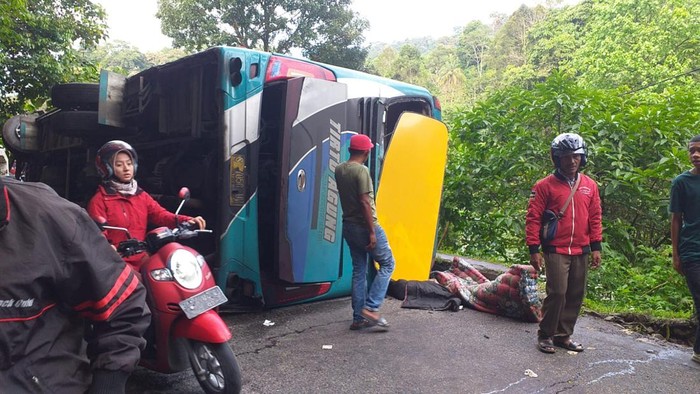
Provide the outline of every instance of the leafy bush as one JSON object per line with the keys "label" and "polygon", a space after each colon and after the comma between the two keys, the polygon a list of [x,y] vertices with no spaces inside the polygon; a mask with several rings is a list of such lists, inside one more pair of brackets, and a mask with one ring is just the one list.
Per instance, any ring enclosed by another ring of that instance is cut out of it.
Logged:
{"label": "leafy bush", "polygon": [[671,248],[669,244],[659,250],[643,246],[636,247],[637,262],[634,266],[630,265],[624,255],[608,248],[604,250],[605,260],[599,269],[589,271],[588,291],[586,305],[602,312],[612,313],[629,312],[652,315],[660,317],[690,317],[693,313],[693,301],[685,283],[685,279],[672,268],[671,259]]}
{"label": "leafy bush", "polygon": [[582,135],[589,147],[589,161],[584,171],[598,182],[602,201],[605,248],[603,268],[591,276],[589,300],[610,307],[687,314],[689,304],[683,279],[672,270],[668,248],[670,243],[667,207],[671,179],[689,167],[686,149],[687,141],[700,131],[700,89],[695,85],[654,93],[625,94],[616,90],[587,89],[561,74],[555,73],[546,80],[528,89],[513,87],[496,92],[488,99],[465,111],[449,114],[450,144],[443,197],[442,235],[439,248],[464,255],[500,260],[507,264],[527,262],[529,258],[524,239],[525,213],[531,186],[554,169],[549,156],[550,141],[561,132],[575,132]]}

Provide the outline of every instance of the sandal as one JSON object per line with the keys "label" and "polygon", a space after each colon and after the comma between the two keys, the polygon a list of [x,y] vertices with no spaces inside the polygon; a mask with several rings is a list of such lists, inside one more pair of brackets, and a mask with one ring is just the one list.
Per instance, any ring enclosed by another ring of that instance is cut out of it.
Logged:
{"label": "sandal", "polygon": [[371,311],[368,309],[364,308],[361,312],[362,317],[366,319],[373,325],[377,325],[377,326],[386,328],[390,326],[387,320],[379,315],[379,313],[375,311]]}
{"label": "sandal", "polygon": [[549,354],[555,353],[556,351],[553,342],[551,338],[543,338],[538,340],[538,348],[541,352]]}
{"label": "sandal", "polygon": [[584,351],[584,347],[580,344],[570,340],[571,339],[568,339],[563,341],[559,340],[554,340],[553,342],[554,346],[560,347],[570,351],[578,352],[582,352]]}
{"label": "sandal", "polygon": [[359,330],[370,327],[374,324],[366,320],[361,320],[359,321],[355,321],[351,324],[349,329],[354,331],[355,330]]}

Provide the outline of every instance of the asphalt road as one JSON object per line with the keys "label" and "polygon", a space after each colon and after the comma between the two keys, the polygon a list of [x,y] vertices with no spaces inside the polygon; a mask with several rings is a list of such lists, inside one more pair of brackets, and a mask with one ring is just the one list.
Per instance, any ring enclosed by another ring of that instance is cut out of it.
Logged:
{"label": "asphalt road", "polygon": [[[560,349],[553,355],[541,353],[534,347],[537,325],[467,309],[456,312],[438,312],[400,308],[400,301],[388,298],[382,312],[392,325],[388,331],[350,331],[351,311],[349,298],[333,300],[254,313],[224,316],[234,333],[231,343],[243,372],[243,393],[527,393],[700,393],[700,365],[691,361],[692,349],[626,331],[622,327],[595,317],[583,316],[577,325],[574,339],[584,344],[586,351],[576,354]],[[140,369],[129,379],[128,393],[201,393],[191,371],[170,375],[162,375]],[[266,319],[275,325],[265,326]]]}

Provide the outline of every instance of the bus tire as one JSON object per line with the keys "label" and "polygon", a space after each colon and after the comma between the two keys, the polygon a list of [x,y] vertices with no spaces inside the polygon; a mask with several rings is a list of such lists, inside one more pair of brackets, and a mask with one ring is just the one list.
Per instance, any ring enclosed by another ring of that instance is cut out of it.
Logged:
{"label": "bus tire", "polygon": [[99,84],[95,83],[66,83],[54,85],[51,91],[51,99],[54,107],[65,110],[90,110],[95,111],[98,109],[99,97]]}
{"label": "bus tire", "polygon": [[51,116],[50,120],[51,128],[53,132],[61,135],[75,137],[87,137],[97,135],[99,127],[97,111],[59,111]]}
{"label": "bus tire", "polygon": [[40,132],[35,122],[38,116],[35,114],[17,115],[9,119],[3,124],[2,133],[2,137],[4,142],[4,146],[13,154],[30,153],[38,152],[40,143]]}

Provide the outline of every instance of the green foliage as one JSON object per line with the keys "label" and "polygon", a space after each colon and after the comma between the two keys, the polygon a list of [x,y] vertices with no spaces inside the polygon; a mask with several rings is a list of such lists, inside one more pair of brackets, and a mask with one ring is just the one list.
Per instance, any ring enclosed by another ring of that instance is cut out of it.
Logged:
{"label": "green foliage", "polygon": [[441,92],[441,99],[451,103],[460,102],[465,102],[466,86],[468,82],[463,70],[460,66],[458,52],[455,46],[440,45],[425,58],[425,65],[427,72],[428,82],[424,85],[434,87]]}
{"label": "green foliage", "polygon": [[163,33],[173,38],[173,45],[191,50],[199,50],[216,45],[240,46],[287,54],[294,48],[300,48],[313,60],[354,68],[362,67],[368,51],[362,47],[362,33],[368,26],[368,22],[360,17],[350,9],[350,0],[335,0],[329,1],[299,0],[249,1],[233,0],[160,0],[157,16],[161,19]]}
{"label": "green foliage", "polygon": [[460,64],[464,69],[475,67],[479,72],[483,72],[483,67],[484,57],[490,47],[493,36],[492,30],[486,25],[479,21],[472,21],[466,25],[459,35],[458,43]]}
{"label": "green foliage", "polygon": [[99,46],[93,50],[86,52],[85,56],[88,61],[97,65],[100,69],[104,69],[116,72],[125,75],[134,74],[153,65],[148,60],[146,56],[135,47],[123,41],[116,41]]}
{"label": "green foliage", "polygon": [[146,59],[148,64],[153,65],[160,65],[182,58],[192,53],[187,52],[181,48],[164,48],[156,52],[149,52],[145,54]]}
{"label": "green foliage", "polygon": [[449,120],[450,146],[443,201],[443,216],[450,225],[445,247],[457,249],[468,255],[493,255],[510,262],[527,259],[524,244],[524,218],[528,195],[534,182],[551,171],[551,163],[548,157],[548,144],[558,133],[569,131],[581,132],[582,125],[588,123],[587,116],[588,105],[595,93],[584,90],[559,75],[554,75],[546,82],[530,90],[511,88],[500,91],[470,110],[451,115]]}
{"label": "green foliage", "polygon": [[409,45],[404,45],[400,50],[396,59],[392,66],[392,73],[391,78],[418,85],[426,85],[429,77],[422,57],[418,49]]}
{"label": "green foliage", "polygon": [[387,46],[375,57],[370,61],[368,63],[366,67],[367,70],[381,76],[385,77],[390,78],[392,74],[392,68],[398,57],[398,53],[393,47]]}
{"label": "green foliage", "polygon": [[637,89],[671,79],[655,87],[657,92],[662,92],[664,88],[689,83],[693,76],[676,77],[697,67],[700,55],[700,40],[697,33],[700,22],[700,0],[600,0],[583,2],[578,6],[552,13],[551,17],[534,27],[530,33],[532,44],[531,59],[545,71],[558,68],[570,75],[576,75],[580,84],[602,88],[616,88]]}
{"label": "green foliage", "polygon": [[94,46],[104,35],[104,13],[101,7],[88,0],[11,0],[0,2],[0,74],[0,118],[6,118],[20,112],[27,101],[42,103],[47,99],[50,87],[57,83],[71,81],[89,80],[97,77],[97,70],[80,56],[80,51]]}
{"label": "green foliage", "polygon": [[684,277],[680,275],[671,267],[671,247],[667,245],[659,250],[643,246],[636,247],[636,258],[637,264],[633,266],[629,265],[625,257],[609,248],[604,249],[605,260],[599,269],[590,271],[586,305],[608,313],[630,313],[646,314],[661,317],[677,317],[690,318],[694,311],[692,298],[687,288]]}
{"label": "green foliage", "polygon": [[584,171],[598,181],[603,205],[605,252],[604,267],[592,277],[591,286],[600,286],[588,294],[591,301],[614,308],[630,305],[637,310],[650,309],[675,313],[687,313],[688,301],[682,278],[673,272],[668,251],[669,240],[668,195],[671,179],[689,166],[685,145],[700,127],[699,85],[693,85],[656,94],[641,92],[631,95],[615,90],[582,88],[573,80],[555,72],[543,82],[528,89],[513,87],[499,91],[471,109],[449,115],[450,145],[443,197],[443,225],[449,228],[439,247],[469,256],[486,256],[510,263],[525,263],[528,259],[524,238],[524,219],[529,191],[533,184],[553,169],[548,153],[550,141],[561,132],[576,132],[583,136],[589,146],[589,162]]}
{"label": "green foliage", "polygon": [[[444,186],[439,247],[443,251],[509,263],[523,263],[529,260],[524,242],[524,218],[531,185],[553,170],[548,151],[550,142],[559,132],[579,132],[589,145],[589,165],[583,170],[598,182],[603,204],[605,249],[603,268],[591,274],[591,289],[586,304],[599,310],[652,312],[658,316],[688,316],[691,303],[682,277],[671,270],[668,205],[670,181],[689,166],[686,148],[687,140],[700,131],[700,58],[700,0],[587,0],[574,6],[549,9],[522,7],[510,16],[497,15],[489,27],[479,22],[470,22],[455,36],[454,45],[437,46],[417,59],[418,51],[401,58],[386,50],[370,63],[378,74],[429,86],[441,99],[450,131],[449,157]],[[430,78],[422,79],[416,71],[425,66]],[[398,62],[408,62],[397,72]]]}
{"label": "green foliage", "polygon": [[493,41],[491,50],[487,53],[492,67],[499,70],[503,70],[508,66],[521,66],[527,63],[527,56],[530,43],[528,35],[530,28],[545,18],[547,11],[543,6],[537,6],[532,8],[522,5],[504,24],[496,33]]}

